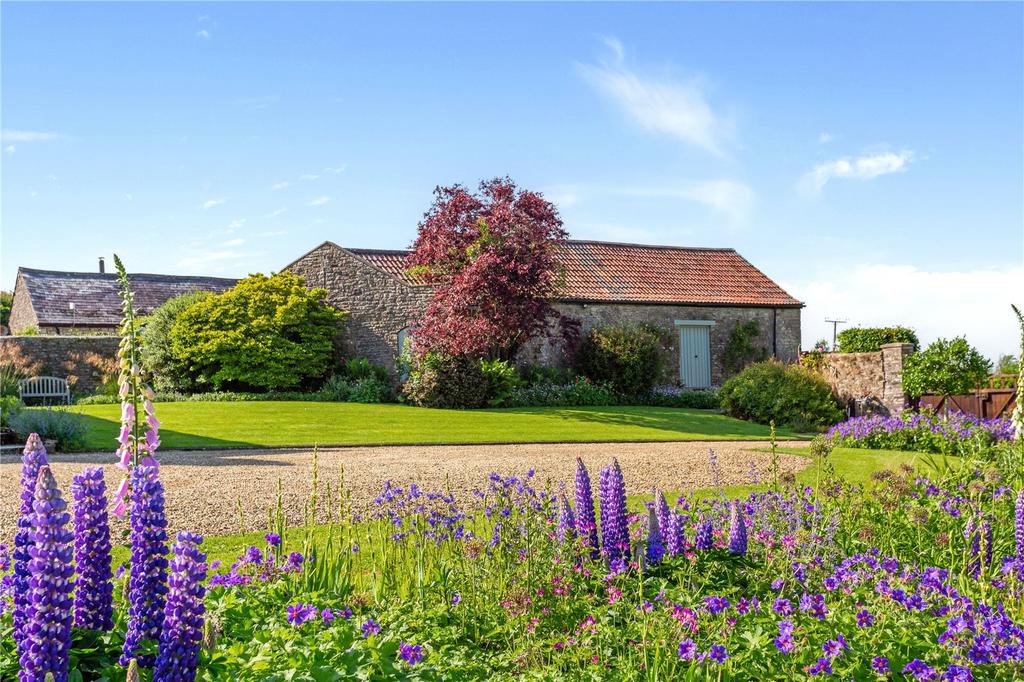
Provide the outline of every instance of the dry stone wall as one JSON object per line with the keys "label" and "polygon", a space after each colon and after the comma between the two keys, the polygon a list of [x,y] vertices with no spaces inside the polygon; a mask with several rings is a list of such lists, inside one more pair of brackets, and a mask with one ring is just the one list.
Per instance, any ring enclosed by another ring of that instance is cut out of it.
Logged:
{"label": "dry stone wall", "polygon": [[902,373],[905,359],[914,349],[911,344],[884,344],[880,351],[863,353],[829,353],[822,357],[820,371],[852,416],[867,414],[895,414],[910,406],[902,386]]}
{"label": "dry stone wall", "polygon": [[41,365],[38,375],[58,377],[67,380],[74,394],[80,396],[90,395],[98,391],[104,380],[114,366],[119,339],[115,336],[68,336],[40,335],[36,336],[7,336],[0,338],[4,353],[17,353],[32,363]]}

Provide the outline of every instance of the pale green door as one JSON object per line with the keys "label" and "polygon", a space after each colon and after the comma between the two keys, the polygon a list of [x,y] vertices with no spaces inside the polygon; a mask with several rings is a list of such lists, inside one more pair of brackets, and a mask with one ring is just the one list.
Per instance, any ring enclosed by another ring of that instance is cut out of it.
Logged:
{"label": "pale green door", "polygon": [[680,325],[680,380],[683,386],[689,388],[709,388],[711,384],[710,345],[710,327],[706,325]]}

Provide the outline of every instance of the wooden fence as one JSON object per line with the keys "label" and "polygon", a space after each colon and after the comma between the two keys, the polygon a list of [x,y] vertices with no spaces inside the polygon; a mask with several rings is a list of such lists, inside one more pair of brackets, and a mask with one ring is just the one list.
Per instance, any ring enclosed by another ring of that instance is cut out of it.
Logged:
{"label": "wooden fence", "polygon": [[986,419],[1011,416],[1016,404],[1016,375],[993,375],[986,386],[976,390],[971,394],[946,396],[935,394],[927,394],[920,397],[919,407],[932,409],[939,413],[960,412]]}

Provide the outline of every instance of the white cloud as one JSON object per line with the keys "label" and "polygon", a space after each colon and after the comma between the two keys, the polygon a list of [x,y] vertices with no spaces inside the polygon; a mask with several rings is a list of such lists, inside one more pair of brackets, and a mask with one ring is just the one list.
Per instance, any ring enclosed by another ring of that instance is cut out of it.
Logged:
{"label": "white cloud", "polygon": [[906,150],[901,152],[883,152],[869,154],[854,158],[846,157],[826,162],[816,166],[801,179],[800,186],[805,192],[815,193],[821,191],[830,180],[838,179],[870,180],[887,174],[905,172],[913,157],[913,151]]}
{"label": "white cloud", "polygon": [[282,181],[274,184],[271,187],[272,190],[280,190],[290,186],[291,183],[288,181]]}
{"label": "white cloud", "polygon": [[236,218],[230,223],[227,229],[229,233],[234,231],[244,226],[247,221],[245,218]]}
{"label": "white cloud", "polygon": [[131,201],[133,200],[133,194],[131,193],[125,193],[124,196],[126,200]]}
{"label": "white cloud", "polygon": [[195,35],[200,38],[206,40],[210,39],[211,35],[209,31],[205,29],[201,29],[203,30],[198,31]]}
{"label": "white cloud", "polygon": [[326,196],[320,196],[315,198],[309,202],[309,206],[321,206],[328,203],[330,201],[330,197]]}
{"label": "white cloud", "polygon": [[235,238],[226,241],[221,244],[222,247],[235,247],[244,244],[246,240],[243,238]]}
{"label": "white cloud", "polygon": [[24,142],[49,141],[58,139],[60,135],[54,132],[48,132],[21,130],[5,129],[0,132],[0,139],[4,142]]}
{"label": "white cloud", "polygon": [[278,236],[282,236],[288,234],[288,230],[275,230],[273,231],[266,231],[258,233],[254,236],[265,238]]}
{"label": "white cloud", "polygon": [[728,218],[728,227],[735,228],[740,227],[748,216],[756,197],[754,190],[746,184],[735,180],[721,179],[715,180],[682,183],[677,186],[660,186],[623,188],[609,192],[629,196],[640,197],[680,199],[705,205]]}
{"label": "white cloud", "polygon": [[821,132],[818,137],[819,143],[825,144],[831,142],[833,139],[833,135],[828,132]]}
{"label": "white cloud", "polygon": [[287,207],[281,207],[271,212],[264,217],[269,218],[273,218],[283,214],[287,211]]}
{"label": "white cloud", "polygon": [[328,167],[323,169],[323,172],[326,173],[339,174],[343,172],[347,169],[347,164],[343,164],[335,167]]}
{"label": "white cloud", "polygon": [[6,153],[10,155],[14,154],[16,150],[16,149],[15,145],[11,144],[13,145],[8,145],[5,149]]}
{"label": "white cloud", "polygon": [[203,202],[202,207],[203,210],[208,210],[219,205],[225,204],[226,200],[222,198],[215,199],[210,199]]}
{"label": "white cloud", "polygon": [[604,42],[614,54],[614,60],[595,65],[577,64],[580,73],[596,89],[617,103],[624,112],[649,131],[667,135],[721,157],[723,144],[732,132],[730,123],[711,109],[699,79],[695,78],[685,82],[674,79],[667,75],[660,77],[642,76],[624,66],[625,51],[620,41],[607,37]]}
{"label": "white cloud", "polygon": [[849,320],[849,324],[838,327],[904,325],[915,329],[922,343],[927,344],[939,337],[949,338],[963,335],[985,355],[992,358],[1002,353],[1016,353],[1019,345],[1019,330],[1009,306],[1015,296],[1018,306],[1022,301],[1018,293],[1024,289],[1024,264],[974,270],[930,271],[903,264],[847,264],[823,271],[810,279],[781,284],[789,293],[807,304],[802,316],[803,348],[810,348],[817,339],[832,337],[831,325],[824,322],[825,317],[839,316]]}
{"label": "white cloud", "polygon": [[299,181],[309,181],[318,179],[321,176],[318,174],[307,173],[299,176]]}

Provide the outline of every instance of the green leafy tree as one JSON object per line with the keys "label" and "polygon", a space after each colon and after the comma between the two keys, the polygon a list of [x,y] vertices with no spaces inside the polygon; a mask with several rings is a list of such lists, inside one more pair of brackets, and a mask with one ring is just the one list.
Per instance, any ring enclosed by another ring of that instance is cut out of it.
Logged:
{"label": "green leafy tree", "polygon": [[171,330],[181,313],[212,294],[206,292],[195,292],[172,297],[141,322],[142,361],[144,366],[153,378],[154,389],[161,392],[191,392],[199,388],[198,378],[188,363],[176,357],[172,351]]}
{"label": "green leafy tree", "polygon": [[1012,375],[1016,375],[1020,370],[1020,362],[1016,355],[1003,354],[998,357],[994,372],[995,374]]}
{"label": "green leafy tree", "polygon": [[925,350],[907,357],[903,372],[903,388],[911,397],[918,397],[928,392],[943,395],[955,395],[969,393],[987,379],[992,367],[991,362],[969,344],[964,337],[958,337],[951,340],[939,339],[928,346]]}
{"label": "green leafy tree", "polygon": [[6,326],[8,325],[13,304],[13,293],[8,291],[0,291],[0,325]]}
{"label": "green leafy tree", "polygon": [[335,346],[345,314],[326,303],[326,289],[306,289],[303,278],[287,271],[269,276],[259,274],[251,275],[223,293],[209,296],[193,304],[178,315],[170,330],[171,351],[176,360],[188,366],[197,375],[197,383],[218,389],[250,389],[277,390],[308,386],[322,379],[335,362]]}

